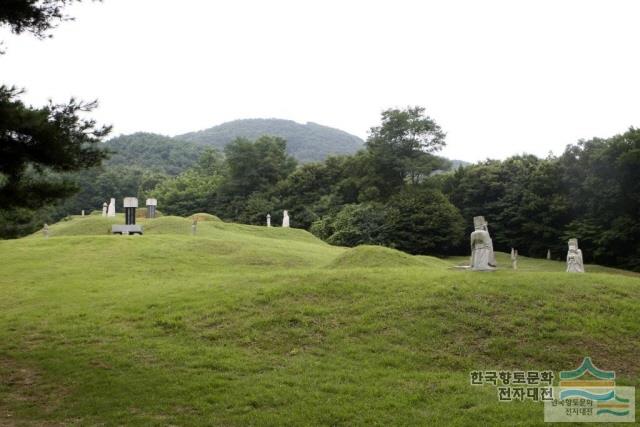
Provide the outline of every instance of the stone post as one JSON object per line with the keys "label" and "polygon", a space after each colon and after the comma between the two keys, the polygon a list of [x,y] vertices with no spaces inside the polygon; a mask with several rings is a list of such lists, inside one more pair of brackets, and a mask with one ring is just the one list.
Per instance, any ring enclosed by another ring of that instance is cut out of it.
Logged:
{"label": "stone post", "polygon": [[267,227],[271,227],[271,215],[269,214],[268,213],[266,217],[267,221]]}
{"label": "stone post", "polygon": [[123,205],[125,210],[125,225],[136,225],[136,209],[138,206],[138,202],[137,198],[133,197],[125,197]]}
{"label": "stone post", "polygon": [[48,224],[45,223],[43,229],[43,234],[46,240],[49,236],[49,229]]}
{"label": "stone post", "polygon": [[551,260],[551,253],[550,249],[548,249],[546,258],[547,260]]}
{"label": "stone post", "polygon": [[146,217],[149,218],[155,218],[156,216],[156,212],[157,200],[154,198],[147,198],[146,201],[147,213]]}
{"label": "stone post", "polygon": [[116,212],[115,207],[115,198],[111,198],[108,207],[107,217],[115,217]]}

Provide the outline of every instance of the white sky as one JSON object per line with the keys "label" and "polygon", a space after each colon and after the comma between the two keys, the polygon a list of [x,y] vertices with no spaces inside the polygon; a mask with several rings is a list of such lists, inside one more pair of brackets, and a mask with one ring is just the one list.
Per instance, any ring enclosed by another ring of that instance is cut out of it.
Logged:
{"label": "white sky", "polygon": [[98,99],[101,107],[92,115],[101,122],[114,125],[113,135],[143,131],[172,135],[201,129],[239,118],[272,117],[314,122],[339,128],[365,138],[370,127],[378,124],[382,109],[420,104],[448,133],[444,156],[472,161],[527,152],[543,156],[552,151],[559,155],[567,144],[595,136],[607,137],[640,124],[640,0],[467,1],[245,0],[106,0],[102,3],[87,2],[66,9],[77,21],[62,23],[49,40],[41,41],[27,34],[16,36],[0,32],[7,54],[0,57],[0,81],[27,88],[26,102],[40,105],[50,98],[65,102],[71,95],[86,100]]}

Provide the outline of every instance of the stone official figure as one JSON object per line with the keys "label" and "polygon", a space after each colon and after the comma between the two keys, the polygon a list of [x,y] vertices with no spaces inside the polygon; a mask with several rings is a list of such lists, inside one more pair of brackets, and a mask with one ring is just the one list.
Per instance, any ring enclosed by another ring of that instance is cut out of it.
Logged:
{"label": "stone official figure", "polygon": [[493,245],[488,230],[488,225],[483,216],[474,217],[474,225],[475,231],[471,233],[470,237],[471,253],[471,269],[475,271],[491,271],[495,269],[497,265],[493,249]]}
{"label": "stone official figure", "polygon": [[567,263],[567,272],[584,273],[584,269],[582,251],[578,247],[578,240],[574,238],[569,240],[568,244]]}

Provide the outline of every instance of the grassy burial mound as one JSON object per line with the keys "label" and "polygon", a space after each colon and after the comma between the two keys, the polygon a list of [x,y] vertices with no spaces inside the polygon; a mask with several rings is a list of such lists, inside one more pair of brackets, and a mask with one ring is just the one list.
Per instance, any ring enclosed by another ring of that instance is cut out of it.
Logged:
{"label": "grassy burial mound", "polygon": [[499,404],[494,386],[470,387],[469,370],[563,370],[575,368],[586,355],[599,367],[616,371],[618,384],[639,386],[640,372],[637,344],[640,340],[640,277],[589,265],[585,275],[563,273],[562,262],[520,258],[518,271],[509,270],[507,254],[497,256],[501,269],[494,273],[475,273],[451,268],[469,260],[465,257],[442,260],[429,257],[414,257],[389,249],[375,247],[343,248],[329,246],[303,230],[248,226],[214,221],[198,221],[196,236],[191,235],[191,218],[166,217],[143,221],[145,236],[110,236],[105,231],[115,219],[78,217],[50,226],[50,239],[37,233],[28,238],[0,242],[0,425],[359,425],[382,424],[426,425],[543,424],[542,404],[530,401]]}

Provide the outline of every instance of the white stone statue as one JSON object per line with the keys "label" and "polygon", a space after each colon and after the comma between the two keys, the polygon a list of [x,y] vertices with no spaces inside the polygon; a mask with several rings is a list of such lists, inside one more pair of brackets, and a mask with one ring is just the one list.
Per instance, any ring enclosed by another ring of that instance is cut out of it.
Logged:
{"label": "white stone statue", "polygon": [[578,240],[574,238],[569,240],[568,244],[567,263],[567,272],[578,273],[583,273],[585,272],[584,268],[582,251],[578,247]]}
{"label": "white stone statue", "polygon": [[46,239],[48,239],[49,235],[49,228],[48,224],[45,223],[43,229],[43,234]]}
{"label": "white stone statue", "polygon": [[283,215],[282,227],[287,228],[291,227],[290,226],[290,221],[289,217],[288,212],[287,210],[284,210]]}
{"label": "white stone statue", "polygon": [[266,217],[267,223],[267,227],[271,227],[271,215],[269,214],[268,213]]}
{"label": "white stone statue", "polygon": [[488,225],[483,216],[479,216],[474,218],[474,225],[475,231],[471,233],[470,238],[471,252],[471,269],[475,271],[494,271],[497,265],[493,249],[493,245],[488,230]]}
{"label": "white stone statue", "polygon": [[511,254],[512,268],[515,270],[517,270],[517,265],[518,251],[513,248],[511,250]]}
{"label": "white stone statue", "polygon": [[105,201],[103,204],[102,211],[102,216],[105,217],[107,216],[108,205]]}
{"label": "white stone statue", "polygon": [[115,198],[111,198],[108,207],[107,217],[115,217],[116,212],[115,207]]}

